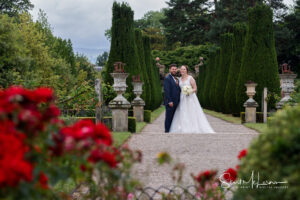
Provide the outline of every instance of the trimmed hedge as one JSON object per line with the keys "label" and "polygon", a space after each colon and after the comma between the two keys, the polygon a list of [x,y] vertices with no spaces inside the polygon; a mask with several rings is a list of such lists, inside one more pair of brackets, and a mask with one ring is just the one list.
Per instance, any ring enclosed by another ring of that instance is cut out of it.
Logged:
{"label": "trimmed hedge", "polygon": [[159,69],[156,66],[154,62],[154,60],[151,54],[151,49],[150,38],[144,34],[143,39],[144,52],[145,58],[145,62],[148,75],[150,84],[149,84],[151,92],[151,103],[147,105],[146,103],[145,108],[147,110],[154,110],[160,106],[162,102],[163,97],[162,94],[162,87],[160,81]]}
{"label": "trimmed hedge", "polygon": [[233,27],[233,31],[234,35],[233,40],[233,49],[230,66],[228,76],[225,93],[224,98],[226,111],[228,111],[228,113],[238,113],[240,112],[239,107],[236,103],[236,82],[238,78],[240,72],[242,57],[243,48],[245,43],[245,38],[247,30],[246,24],[242,23],[235,23]]}
{"label": "trimmed hedge", "polygon": [[[259,123],[264,123],[263,118],[263,113],[261,112],[256,112],[256,122]],[[242,112],[240,113],[241,123],[246,123],[245,120],[245,112]]]}
{"label": "trimmed hedge", "polygon": [[137,46],[135,42],[134,17],[134,13],[128,4],[129,3],[120,3],[114,2],[112,10],[113,14],[112,20],[111,35],[112,33],[111,42],[109,57],[108,61],[105,67],[104,82],[112,84],[113,83],[113,79],[110,74],[114,69],[114,62],[121,62],[126,63],[125,72],[130,73],[126,81],[128,86],[126,91],[129,95],[129,101],[133,101],[134,97],[132,81],[132,76],[140,74],[142,70],[140,64],[139,58],[137,50]]}
{"label": "trimmed hedge", "polygon": [[111,131],[112,129],[112,117],[110,116],[105,116],[106,117],[103,117],[102,121]]}
{"label": "trimmed hedge", "polygon": [[[254,8],[250,8],[248,15],[248,29],[246,37],[244,50],[243,52],[242,63],[236,88],[236,100],[237,106],[242,112],[244,103],[248,98],[245,92],[246,92],[246,88],[244,84],[250,80],[258,84],[256,88],[256,93],[254,97],[255,101],[259,104],[258,110],[260,110],[261,106],[263,88],[266,87],[268,88],[268,92],[276,94],[280,96],[280,83],[277,60],[273,27],[273,13],[270,7],[266,5],[262,4],[257,4]],[[275,108],[275,99],[273,102],[269,102],[270,108]]]}
{"label": "trimmed hedge", "polygon": [[224,113],[228,113],[228,110],[226,110],[225,105],[224,98],[226,86],[228,75],[231,60],[232,52],[232,48],[233,34],[229,33],[226,33],[221,35],[221,42],[220,61],[219,66],[217,70],[216,81],[216,86],[215,90],[216,90],[215,96],[216,100],[216,110],[220,112],[220,111]]}
{"label": "trimmed hedge", "polygon": [[219,68],[220,56],[220,49],[217,49],[216,54],[215,61],[213,69],[213,73],[210,87],[209,92],[209,98],[210,104],[212,108],[212,109],[216,111],[217,103],[217,101],[215,97],[217,91],[216,90],[216,83],[217,77],[216,79],[217,72]]}
{"label": "trimmed hedge", "polygon": [[135,133],[136,131],[136,118],[134,117],[128,117],[128,131],[132,133]]}
{"label": "trimmed hedge", "polygon": [[150,123],[151,121],[151,110],[144,110],[144,122]]}
{"label": "trimmed hedge", "polygon": [[152,103],[151,100],[151,87],[147,70],[147,67],[145,61],[145,56],[144,49],[143,38],[141,30],[137,29],[135,31],[135,40],[137,47],[137,52],[139,57],[141,70],[140,76],[141,74],[141,79],[143,82],[143,92],[141,96],[141,98],[145,101],[146,107]]}

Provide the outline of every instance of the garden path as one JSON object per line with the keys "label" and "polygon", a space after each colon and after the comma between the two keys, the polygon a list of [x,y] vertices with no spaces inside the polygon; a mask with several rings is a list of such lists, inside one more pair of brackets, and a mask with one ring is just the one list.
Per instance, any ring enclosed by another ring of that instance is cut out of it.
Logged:
{"label": "garden path", "polygon": [[139,179],[145,186],[156,188],[160,186],[169,186],[174,185],[171,175],[171,165],[158,165],[156,159],[158,153],[166,151],[177,161],[184,163],[186,168],[183,177],[183,182],[185,186],[193,184],[190,174],[192,173],[197,174],[201,171],[209,169],[214,169],[218,170],[218,176],[230,167],[234,168],[238,163],[237,154],[243,149],[248,147],[252,139],[254,139],[259,133],[240,124],[233,124],[212,116],[206,115],[211,125],[216,132],[216,134],[178,134],[164,133],[164,123],[165,113],[162,113],[153,123],[146,126],[140,134],[133,134],[128,143],[129,147],[132,149],[137,149],[141,150],[143,154],[143,161],[134,165],[133,170],[134,177]]}

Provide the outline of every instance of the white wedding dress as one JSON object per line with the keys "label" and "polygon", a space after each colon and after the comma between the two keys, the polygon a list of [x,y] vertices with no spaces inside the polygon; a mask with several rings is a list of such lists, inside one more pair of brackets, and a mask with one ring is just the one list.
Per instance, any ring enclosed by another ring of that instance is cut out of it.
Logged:
{"label": "white wedding dress", "polygon": [[[180,100],[180,102],[175,112],[170,129],[170,133],[215,133],[211,126],[210,125],[202,109],[197,97],[195,93],[193,93],[188,96],[184,95],[181,91]],[[192,86],[190,82],[191,76],[188,76],[187,80],[183,81],[180,77],[179,81],[179,85],[182,90],[182,86],[188,85]]]}

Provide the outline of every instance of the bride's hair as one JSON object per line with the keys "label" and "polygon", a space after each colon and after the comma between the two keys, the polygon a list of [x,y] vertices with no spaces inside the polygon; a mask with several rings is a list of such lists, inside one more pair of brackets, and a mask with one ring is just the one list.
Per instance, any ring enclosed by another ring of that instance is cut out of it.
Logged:
{"label": "bride's hair", "polygon": [[187,65],[183,65],[180,67],[185,67],[187,72],[189,71],[189,67]]}

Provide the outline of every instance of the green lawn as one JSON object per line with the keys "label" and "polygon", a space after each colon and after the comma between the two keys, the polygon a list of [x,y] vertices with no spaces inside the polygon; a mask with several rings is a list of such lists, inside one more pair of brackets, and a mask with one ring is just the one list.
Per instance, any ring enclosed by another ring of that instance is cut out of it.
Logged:
{"label": "green lawn", "polygon": [[246,124],[242,124],[247,127],[255,130],[261,133],[262,132],[267,128],[267,124],[265,123],[244,123]]}
{"label": "green lawn", "polygon": [[227,121],[232,122],[230,123],[241,124],[241,119],[239,117],[235,117],[230,114],[225,114],[217,112],[211,110],[203,109],[204,112],[208,114],[224,120]]}
{"label": "green lawn", "polygon": [[146,122],[137,122],[136,125],[136,133],[140,133],[147,124]]}
{"label": "green lawn", "polygon": [[114,146],[119,147],[121,145],[126,141],[128,140],[131,135],[131,133],[129,132],[112,132],[112,134],[114,142]]}
{"label": "green lawn", "polygon": [[157,109],[151,112],[151,119],[150,123],[152,123],[154,121],[164,112],[165,108],[166,107],[162,106]]}
{"label": "green lawn", "polygon": [[[235,117],[230,114],[225,114],[209,110],[205,109],[203,109],[205,113],[213,116],[224,120],[229,122],[237,124],[241,124],[241,123],[241,119],[239,117]],[[255,130],[261,133],[267,126],[267,124],[265,123],[244,123],[246,124],[242,124],[243,125],[247,127]]]}

